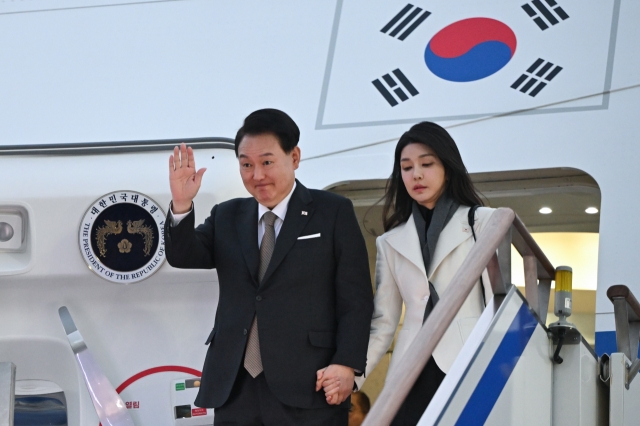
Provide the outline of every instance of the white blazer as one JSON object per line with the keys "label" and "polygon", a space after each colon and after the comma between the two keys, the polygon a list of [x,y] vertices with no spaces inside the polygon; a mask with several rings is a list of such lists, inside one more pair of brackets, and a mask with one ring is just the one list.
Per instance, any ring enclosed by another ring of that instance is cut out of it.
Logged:
{"label": "white blazer", "polygon": [[[356,383],[361,390],[366,377],[376,366],[391,344],[401,317],[403,301],[405,306],[404,323],[398,335],[387,377],[394,373],[396,366],[422,326],[423,317],[429,294],[428,280],[432,282],[440,297],[475,243],[468,222],[469,207],[460,206],[440,234],[427,277],[413,215],[403,224],[377,238],[376,289],[365,375],[356,379]],[[447,373],[479,318],[484,308],[479,279],[450,326],[433,352],[433,356],[439,368]],[[481,207],[476,210],[475,231],[478,236],[495,209]],[[493,295],[488,275],[485,269],[483,276],[486,300],[490,300]]]}

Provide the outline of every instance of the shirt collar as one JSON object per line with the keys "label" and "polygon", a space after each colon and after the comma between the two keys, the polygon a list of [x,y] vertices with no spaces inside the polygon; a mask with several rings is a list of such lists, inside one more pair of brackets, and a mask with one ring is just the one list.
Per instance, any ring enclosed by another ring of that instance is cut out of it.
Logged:
{"label": "shirt collar", "polygon": [[269,208],[259,203],[258,206],[258,223],[262,218],[262,217],[266,212],[270,211],[274,213],[279,219],[284,220],[287,210],[290,199],[298,183],[294,181],[294,185],[288,195],[278,204],[272,209]]}

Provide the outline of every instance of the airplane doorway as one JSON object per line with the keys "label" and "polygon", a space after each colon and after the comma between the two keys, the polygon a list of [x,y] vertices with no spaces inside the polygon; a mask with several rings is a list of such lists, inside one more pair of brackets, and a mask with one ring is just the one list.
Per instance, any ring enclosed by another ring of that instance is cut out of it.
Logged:
{"label": "airplane doorway", "polygon": [[[514,210],[519,216],[554,266],[565,265],[573,267],[573,313],[569,320],[575,324],[589,343],[595,345],[595,307],[596,293],[601,195],[598,183],[588,174],[575,168],[552,168],[543,169],[477,173],[470,176],[487,207],[508,207]],[[381,199],[384,194],[386,179],[339,182],[325,189],[344,196],[352,200],[360,226],[366,241],[372,278],[375,271],[376,248],[375,239],[383,233]],[[374,403],[382,388],[393,349],[393,343],[387,354],[369,376],[362,389]],[[512,282],[524,294],[524,272],[520,257],[512,246]],[[552,290],[547,317],[547,324],[558,320],[553,313],[554,299]],[[398,329],[402,327],[402,317]]]}

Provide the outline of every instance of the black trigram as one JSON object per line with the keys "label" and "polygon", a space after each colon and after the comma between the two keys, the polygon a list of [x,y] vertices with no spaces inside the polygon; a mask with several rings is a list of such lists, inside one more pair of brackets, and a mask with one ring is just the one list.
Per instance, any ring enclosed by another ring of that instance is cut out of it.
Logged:
{"label": "black trigram", "polygon": [[[569,18],[569,16],[560,5],[559,6],[555,0],[545,0],[545,1],[549,7],[544,5],[541,0],[533,0],[529,5],[529,3],[522,5],[522,9],[531,17],[541,30],[545,30],[549,28],[549,24],[555,25],[561,22],[557,19],[565,20]],[[546,18],[546,21],[542,18]]]}
{"label": "black trigram", "polygon": [[[411,4],[407,4],[404,8],[389,21],[380,31],[385,34],[390,30],[392,31],[388,33],[389,36],[394,37],[409,25],[409,27],[396,38],[402,41],[408,37],[431,13],[418,7],[415,7]],[[402,22],[398,23],[402,18]],[[421,15],[420,12],[424,12]]]}
{"label": "black trigram", "polygon": [[403,102],[409,99],[409,98],[401,86],[403,86],[407,92],[408,91],[411,96],[415,96],[419,94],[418,90],[417,90],[400,69],[397,69],[392,72],[396,79],[389,74],[382,75],[382,79],[386,85],[386,87],[379,78],[371,82],[380,93],[392,107],[397,105],[398,101],[389,90],[389,89]]}
{"label": "black trigram", "polygon": [[534,98],[563,68],[552,63],[539,58],[509,87],[514,89],[518,89],[523,93],[527,93]]}

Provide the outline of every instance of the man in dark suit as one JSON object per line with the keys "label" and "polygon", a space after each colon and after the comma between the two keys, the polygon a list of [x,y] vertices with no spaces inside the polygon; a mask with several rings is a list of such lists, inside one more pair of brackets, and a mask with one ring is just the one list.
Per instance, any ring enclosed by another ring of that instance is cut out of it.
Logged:
{"label": "man in dark suit", "polygon": [[[195,405],[215,409],[215,425],[297,426],[302,425],[347,425],[349,400],[355,374],[364,371],[373,304],[366,248],[350,200],[327,192],[307,189],[294,178],[300,159],[298,127],[286,113],[267,108],[250,114],[236,135],[235,144],[242,180],[252,198],[230,200],[214,206],[205,222],[194,229],[193,199],[198,191],[205,169],[196,170],[193,151],[183,145],[169,158],[172,201],[165,231],[167,258],[171,265],[182,268],[217,268],[220,292],[214,327],[207,341],[209,347],[203,369],[202,383]],[[341,385],[339,401],[325,400],[324,393],[316,391],[316,371],[325,368],[323,376],[335,378]]]}

